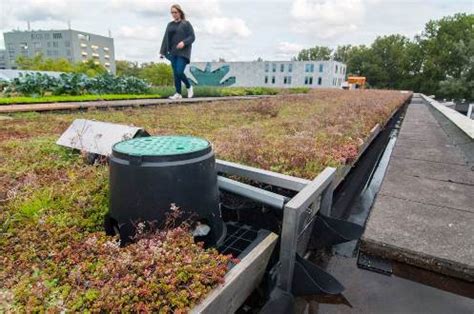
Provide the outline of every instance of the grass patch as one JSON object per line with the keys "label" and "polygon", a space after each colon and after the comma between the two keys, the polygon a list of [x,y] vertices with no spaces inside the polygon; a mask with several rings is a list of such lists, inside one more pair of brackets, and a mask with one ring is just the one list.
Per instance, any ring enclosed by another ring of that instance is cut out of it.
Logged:
{"label": "grass patch", "polygon": [[140,99],[157,98],[161,98],[162,96],[158,94],[132,95],[122,94],[109,94],[105,95],[85,95],[71,96],[67,95],[61,96],[55,96],[33,97],[25,97],[21,96],[17,97],[0,97],[0,105],[19,104],[44,103],[55,102],[77,102],[88,101],[111,100],[123,100]]}

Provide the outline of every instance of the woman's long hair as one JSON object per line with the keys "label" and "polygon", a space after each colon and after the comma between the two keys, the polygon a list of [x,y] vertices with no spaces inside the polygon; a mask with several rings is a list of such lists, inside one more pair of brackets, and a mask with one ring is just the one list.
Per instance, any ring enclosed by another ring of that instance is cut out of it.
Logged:
{"label": "woman's long hair", "polygon": [[185,20],[186,18],[185,19],[185,14],[182,9],[180,5],[178,4],[174,4],[170,7],[173,9],[173,8],[175,9],[179,12],[181,20]]}

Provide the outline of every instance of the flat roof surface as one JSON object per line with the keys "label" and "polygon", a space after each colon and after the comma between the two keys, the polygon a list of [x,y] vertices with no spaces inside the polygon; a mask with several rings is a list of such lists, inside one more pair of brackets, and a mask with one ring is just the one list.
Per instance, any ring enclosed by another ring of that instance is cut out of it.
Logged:
{"label": "flat roof surface", "polygon": [[379,193],[373,206],[362,240],[361,249],[371,254],[413,265],[451,276],[474,282],[474,172],[470,169],[462,152],[454,143],[433,114],[433,108],[420,98],[414,97],[408,108]]}

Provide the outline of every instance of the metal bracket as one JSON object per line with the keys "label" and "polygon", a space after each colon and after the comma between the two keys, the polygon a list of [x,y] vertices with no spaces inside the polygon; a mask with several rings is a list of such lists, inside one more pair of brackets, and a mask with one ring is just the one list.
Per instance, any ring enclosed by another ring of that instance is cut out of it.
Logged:
{"label": "metal bracket", "polygon": [[246,184],[220,176],[218,176],[218,185],[220,189],[240,195],[248,198],[253,200],[278,209],[283,210],[284,204],[290,199],[281,195],[268,191]]}

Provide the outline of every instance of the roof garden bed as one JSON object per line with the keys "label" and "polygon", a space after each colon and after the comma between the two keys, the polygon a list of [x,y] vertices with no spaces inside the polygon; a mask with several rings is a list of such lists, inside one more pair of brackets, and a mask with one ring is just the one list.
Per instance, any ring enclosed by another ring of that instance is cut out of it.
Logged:
{"label": "roof garden bed", "polygon": [[[171,230],[164,239],[159,233],[153,239],[137,243],[116,254],[110,238],[103,236],[102,219],[108,208],[108,167],[101,165],[92,166],[84,163],[80,154],[56,145],[55,141],[74,119],[82,118],[136,125],[144,128],[151,134],[183,134],[204,137],[212,142],[218,158],[301,177],[312,179],[327,166],[342,168],[352,163],[377,124],[383,125],[389,118],[411,95],[398,92],[369,90],[363,91],[315,90],[306,95],[286,95],[273,98],[247,101],[230,101],[191,105],[167,105],[155,108],[115,110],[102,110],[57,114],[20,113],[12,115],[13,119],[2,121],[0,128],[0,249],[1,253],[0,282],[0,308],[5,307],[11,311],[108,309],[117,308],[137,310],[187,311],[197,303],[223,279],[229,258],[195,245],[187,232],[180,228]],[[160,250],[165,255],[174,257],[177,264],[170,265],[169,282],[155,281],[159,265],[170,264],[168,260],[158,260],[155,268],[147,272],[148,251],[140,249],[145,243],[152,250]],[[193,257],[197,263],[209,264],[213,267],[203,268],[176,258],[178,251]],[[130,270],[120,281],[113,281],[110,273],[122,274],[121,266]],[[117,259],[129,266],[103,262]],[[180,288],[168,288],[171,283]]]}

